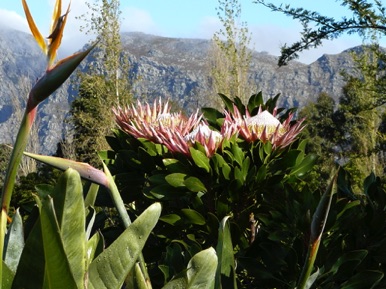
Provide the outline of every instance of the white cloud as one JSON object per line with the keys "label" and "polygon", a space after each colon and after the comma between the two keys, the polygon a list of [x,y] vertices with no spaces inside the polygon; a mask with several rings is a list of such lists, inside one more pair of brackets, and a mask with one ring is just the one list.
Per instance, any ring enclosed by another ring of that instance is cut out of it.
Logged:
{"label": "white cloud", "polygon": [[[285,27],[270,25],[264,26],[254,26],[250,27],[249,31],[252,32],[252,38],[251,43],[254,49],[259,52],[264,51],[276,56],[280,55],[281,47],[285,44],[290,45],[299,40],[301,36],[300,34],[301,26],[294,26],[286,28]],[[315,49],[307,50],[299,54],[299,58],[298,61],[308,64],[316,60],[324,54],[337,54],[351,47],[362,44],[358,37],[344,37],[343,37],[329,41],[323,41],[323,45]]]}
{"label": "white cloud", "polygon": [[198,29],[193,33],[196,34],[191,36],[193,37],[207,39],[211,39],[216,31],[218,31],[221,29],[222,25],[218,17],[210,16],[206,16],[208,17],[203,18],[200,23],[199,22]]}
{"label": "white cloud", "polygon": [[29,30],[27,23],[24,17],[20,15],[13,11],[2,9],[0,9],[0,27],[7,27],[26,32],[30,31]]}
{"label": "white cloud", "polygon": [[[70,54],[74,53],[82,48],[85,44],[91,40],[96,38],[95,35],[86,35],[86,31],[80,31],[81,27],[87,23],[83,20],[79,19],[79,17],[85,17],[87,18],[89,10],[87,6],[84,1],[72,1],[69,15],[67,20],[60,51],[59,54],[64,54],[59,56],[60,58],[64,57]],[[68,3],[63,3],[63,12],[67,7]],[[52,0],[49,2],[53,2]]]}
{"label": "white cloud", "polygon": [[161,35],[162,33],[152,18],[152,17],[147,11],[132,7],[127,7],[122,10],[122,16],[121,31],[129,31],[142,32],[152,34]]}

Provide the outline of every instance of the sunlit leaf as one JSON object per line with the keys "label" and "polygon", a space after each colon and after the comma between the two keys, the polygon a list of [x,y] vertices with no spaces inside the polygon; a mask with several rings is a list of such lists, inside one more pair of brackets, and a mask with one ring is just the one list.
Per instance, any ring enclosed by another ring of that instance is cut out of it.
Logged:
{"label": "sunlit leaf", "polygon": [[120,288],[130,270],[132,269],[136,262],[148,237],[159,219],[161,211],[161,206],[159,203],[155,203],[145,210],[120,236],[103,252],[92,262],[89,268],[89,284],[88,288],[93,289],[113,289]]}
{"label": "sunlit leaf", "polygon": [[22,219],[18,209],[12,218],[12,222],[10,226],[6,235],[5,242],[4,256],[3,258],[5,263],[12,272],[15,273],[18,264],[21,256],[24,245],[24,231]]}

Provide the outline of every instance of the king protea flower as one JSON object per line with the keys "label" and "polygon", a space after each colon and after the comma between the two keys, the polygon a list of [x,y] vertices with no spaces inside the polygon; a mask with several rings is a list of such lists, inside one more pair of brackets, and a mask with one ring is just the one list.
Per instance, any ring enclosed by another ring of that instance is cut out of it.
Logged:
{"label": "king protea flower", "polygon": [[168,101],[164,105],[161,100],[153,102],[153,105],[147,104],[143,105],[139,102],[135,105],[133,104],[124,108],[119,107],[113,110],[116,118],[116,122],[123,131],[137,138],[144,138],[157,143],[165,145],[172,153],[181,153],[190,157],[190,149],[196,142],[201,144],[205,149],[206,155],[210,158],[221,144],[224,137],[222,133],[211,130],[207,124],[201,121],[202,116],[197,112],[188,118],[184,117],[181,112],[177,113],[171,113]]}
{"label": "king protea flower", "polygon": [[248,142],[253,142],[259,140],[264,143],[268,141],[272,144],[273,148],[285,147],[292,143],[304,127],[302,124],[304,119],[299,120],[295,124],[291,125],[291,122],[293,118],[293,114],[290,114],[288,118],[282,123],[276,118],[276,108],[272,114],[266,110],[262,111],[261,106],[256,116],[249,116],[248,110],[245,116],[242,116],[235,106],[232,114],[226,113],[225,124],[229,126],[236,125],[239,135]]}
{"label": "king protea flower", "polygon": [[184,117],[181,112],[177,113],[171,113],[169,104],[167,101],[164,105],[160,98],[158,101],[154,101],[153,105],[146,103],[144,106],[138,101],[136,105],[133,104],[124,108],[119,107],[113,110],[118,126],[127,133],[137,138],[144,138],[152,141],[156,143],[164,144],[165,139],[175,134],[183,137],[196,127],[200,121],[201,117],[197,112],[188,118]]}
{"label": "king protea flower", "polygon": [[185,136],[185,140],[191,145],[193,145],[197,142],[201,144],[204,148],[207,156],[209,157],[213,156],[216,151],[222,143],[224,136],[219,132],[210,129],[208,125],[207,124],[202,122],[199,126],[192,131],[192,132]]}

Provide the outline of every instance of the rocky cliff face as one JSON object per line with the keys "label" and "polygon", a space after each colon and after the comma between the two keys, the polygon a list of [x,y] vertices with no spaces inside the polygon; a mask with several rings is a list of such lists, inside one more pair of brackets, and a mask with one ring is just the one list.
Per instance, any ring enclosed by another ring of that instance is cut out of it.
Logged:
{"label": "rocky cliff face", "polygon": [[[167,38],[139,33],[123,33],[122,38],[125,55],[129,60],[130,68],[128,75],[135,78],[134,89],[136,96],[150,100],[156,97],[170,98],[186,108],[199,107],[205,105],[204,101],[198,97],[208,91],[208,52],[210,45],[209,40]],[[301,106],[310,101],[315,100],[319,93],[323,91],[338,99],[344,82],[340,74],[341,69],[350,70],[353,65],[350,55],[346,51],[337,55],[324,55],[315,62],[309,65],[293,61],[289,66],[277,68],[277,58],[265,53],[253,52],[250,78],[257,91],[262,90],[266,97],[282,93],[281,105],[292,106]],[[11,143],[18,127],[12,111],[13,104],[12,99],[18,96],[23,104],[27,96],[18,94],[21,90],[19,81],[20,77],[27,77],[32,83],[42,74],[45,68],[45,60],[31,36],[21,32],[2,29],[0,35],[0,143]],[[62,138],[64,116],[68,113],[70,101],[76,96],[67,82],[60,90],[42,104],[39,109],[40,129],[39,133],[42,147],[42,153],[51,153],[55,151],[57,142]]]}

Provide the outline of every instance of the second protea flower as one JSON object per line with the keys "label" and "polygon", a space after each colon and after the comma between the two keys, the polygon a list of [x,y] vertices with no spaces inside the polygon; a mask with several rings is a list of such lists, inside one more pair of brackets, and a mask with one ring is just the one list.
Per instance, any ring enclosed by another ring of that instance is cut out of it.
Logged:
{"label": "second protea flower", "polygon": [[224,138],[222,134],[216,131],[210,129],[208,125],[204,123],[201,123],[198,127],[193,130],[192,132],[185,136],[185,140],[191,145],[193,145],[197,142],[199,143],[204,147],[206,155],[209,157],[213,156],[214,154],[221,144]]}
{"label": "second protea flower", "polygon": [[291,125],[293,117],[292,113],[282,124],[276,116],[276,108],[272,114],[266,110],[259,109],[258,114],[254,116],[250,116],[248,112],[243,117],[235,106],[232,114],[227,114],[225,121],[229,126],[236,125],[239,135],[248,142],[262,141],[264,143],[268,141],[272,144],[273,148],[285,147],[292,143],[304,127],[302,124],[304,119],[299,120],[295,124]]}

